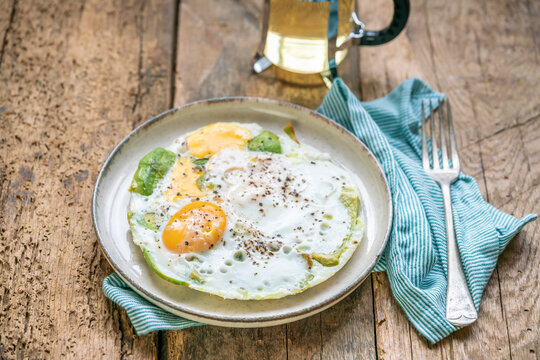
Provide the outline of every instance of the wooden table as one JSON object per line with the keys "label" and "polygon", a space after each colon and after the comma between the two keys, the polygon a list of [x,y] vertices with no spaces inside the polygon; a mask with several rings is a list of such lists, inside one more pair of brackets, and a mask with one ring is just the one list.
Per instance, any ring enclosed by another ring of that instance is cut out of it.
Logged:
{"label": "wooden table", "polygon": [[[273,69],[259,76],[250,73],[250,62],[259,39],[260,0],[208,0],[42,1],[0,0],[0,359],[46,358],[107,359],[207,358],[226,359],[346,359],[465,359],[537,359],[540,351],[540,268],[539,221],[527,226],[504,251],[483,296],[478,323],[432,346],[412,327],[392,297],[386,274],[374,274],[345,301],[307,320],[276,327],[255,329],[228,329],[209,326],[136,336],[123,309],[106,300],[101,289],[102,279],[112,271],[98,245],[91,218],[92,191],[100,167],[115,144],[146,119],[169,108],[195,100],[219,96],[246,95],[280,99],[315,108],[328,90],[322,85],[304,87],[277,81]],[[518,216],[540,211],[540,12],[540,2],[532,0],[424,0],[413,0],[408,29],[389,45],[352,51],[340,70],[347,83],[364,101],[380,97],[408,78],[418,76],[451,97],[465,172],[475,177],[484,195],[492,204]],[[391,14],[391,1],[360,1],[360,17],[371,28],[382,26]]]}

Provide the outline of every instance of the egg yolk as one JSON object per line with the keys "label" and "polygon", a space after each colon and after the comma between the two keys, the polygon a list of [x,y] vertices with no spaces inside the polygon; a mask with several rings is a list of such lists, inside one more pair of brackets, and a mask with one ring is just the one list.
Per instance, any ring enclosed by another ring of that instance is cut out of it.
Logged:
{"label": "egg yolk", "polygon": [[192,162],[189,158],[179,158],[171,171],[171,179],[170,183],[171,187],[166,190],[165,197],[168,201],[175,201],[180,198],[191,197],[203,197],[206,193],[200,190],[199,186],[197,184],[197,180],[203,173]]}
{"label": "egg yolk", "polygon": [[225,148],[241,149],[245,147],[247,143],[252,137],[251,131],[235,124],[229,123],[222,123],[218,122],[204,127],[190,135],[187,139],[187,146],[190,153],[194,156],[200,158],[212,156],[219,151]]}
{"label": "egg yolk", "polygon": [[224,235],[226,224],[226,217],[224,211],[218,206],[211,203],[199,201],[195,201],[185,206],[172,216],[167,224],[162,235],[162,239],[166,248],[172,252],[180,254],[184,253],[205,251],[212,248]]}

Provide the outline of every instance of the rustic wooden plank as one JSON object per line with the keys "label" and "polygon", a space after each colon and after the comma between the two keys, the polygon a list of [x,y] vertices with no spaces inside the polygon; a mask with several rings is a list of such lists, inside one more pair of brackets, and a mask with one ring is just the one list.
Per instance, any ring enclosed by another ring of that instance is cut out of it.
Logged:
{"label": "rustic wooden plank", "polygon": [[540,15],[540,3],[536,1],[525,0],[525,4],[527,9],[528,17],[528,23],[530,26],[530,33],[532,38],[535,45],[535,57],[536,63],[540,63],[540,24],[537,20]]}
{"label": "rustic wooden plank", "polygon": [[522,124],[519,128],[519,133],[521,136],[524,153],[528,165],[527,170],[530,174],[533,184],[537,185],[540,179],[540,158],[538,155],[538,151],[540,148],[540,127],[540,116],[537,116]]}
{"label": "rustic wooden plank", "polygon": [[374,334],[373,305],[373,301],[371,285],[371,279],[368,279],[352,294],[335,306],[321,313],[321,334],[322,340],[321,359],[376,359],[376,354]]}
{"label": "rustic wooden plank", "polygon": [[[434,345],[430,344],[426,339],[411,326],[410,335],[412,358],[415,359],[423,359],[427,360],[436,359],[441,359],[445,360],[452,359],[460,359],[460,357],[456,356],[453,351],[453,338],[450,336],[442,340],[438,343]],[[473,357],[464,357],[467,358],[475,358]]]}
{"label": "rustic wooden plank", "polygon": [[[406,32],[412,51],[401,45],[399,36],[393,43],[373,49],[363,48],[361,54],[362,65],[363,95],[366,100],[384,95],[401,81],[410,76],[419,76],[426,80],[437,90],[446,92],[452,100],[464,172],[478,178],[481,190],[486,194],[482,162],[483,153],[478,141],[480,134],[479,128],[483,126],[485,113],[478,109],[477,98],[485,98],[482,87],[475,85],[483,76],[481,64],[478,60],[480,55],[475,42],[480,31],[476,20],[481,12],[480,3],[467,1],[455,2],[429,1],[413,2],[411,16]],[[452,336],[452,340],[446,340],[434,346],[429,346],[413,329],[410,340],[413,358],[431,358],[435,356],[443,358],[460,358],[482,354],[488,357],[509,357],[509,350],[505,323],[502,313],[497,278],[490,280],[480,311],[483,315],[475,326],[470,329],[461,331]],[[368,8],[364,7],[360,17],[369,21],[373,18],[385,18],[390,12],[391,4],[370,4]],[[387,345],[383,343],[387,329],[378,326],[377,339],[379,356],[388,348],[392,349],[392,342]],[[376,281],[374,285],[375,295],[376,313],[387,313],[389,309],[380,306],[378,294],[380,290]],[[388,327],[394,332],[399,325],[393,324]],[[368,23],[368,28],[383,25],[375,21],[373,26]],[[403,353],[408,344],[398,347]],[[471,119],[475,122],[478,126],[471,126]],[[369,8],[376,9],[370,14]],[[377,64],[388,64],[386,67]]]}
{"label": "rustic wooden plank", "polygon": [[4,47],[5,49],[8,39],[8,34],[10,30],[11,26],[13,22],[15,6],[15,1],[2,1],[0,4],[0,65],[2,62],[4,51]]}
{"label": "rustic wooden plank", "polygon": [[[481,189],[486,197],[484,169],[482,165],[484,161],[483,156],[489,154],[489,150],[485,152],[477,142],[488,119],[483,111],[485,95],[483,86],[478,86],[479,82],[486,81],[480,58],[480,51],[477,45],[478,36],[482,31],[477,20],[483,11],[480,3],[475,1],[449,2],[427,1],[422,4],[424,15],[422,20],[425,24],[429,48],[422,52],[430,55],[429,61],[436,72],[441,89],[450,96],[458,133],[458,141],[461,146],[461,154],[464,173],[475,176]],[[471,328],[459,331],[453,335],[450,350],[453,357],[460,358],[474,356],[482,356],[497,358],[510,356],[506,328],[506,324],[501,309],[497,272],[489,283],[481,305],[479,321]],[[427,37],[418,36],[420,28],[409,28],[409,34],[415,50],[426,47],[423,43]]]}
{"label": "rustic wooden plank", "polygon": [[[482,110],[485,106],[485,87],[477,85],[488,81],[482,67],[481,56],[477,43],[478,36],[482,31],[477,20],[483,12],[481,3],[467,1],[447,3],[425,1],[423,5],[433,65],[436,70],[438,81],[443,91],[447,92],[451,100],[458,136],[458,142],[462,147],[460,152],[463,165],[463,171],[476,177],[486,197],[485,184],[486,180],[483,156],[490,154],[489,150],[485,151],[477,142],[488,120]],[[461,330],[453,335],[449,350],[452,357],[457,358],[485,356],[491,358],[502,358],[510,356],[505,320],[502,314],[497,272],[489,283],[483,298],[478,322],[470,328]],[[420,39],[416,38],[416,43],[420,45]]]}
{"label": "rustic wooden plank", "polygon": [[393,297],[391,292],[389,283],[386,274],[381,273],[377,273],[372,276],[374,294],[376,334],[377,344],[377,353],[378,359],[402,359],[407,360],[413,358],[410,332],[412,331],[411,327],[406,317]]}
{"label": "rustic wooden plank", "polygon": [[140,120],[169,107],[171,62],[162,62],[163,58],[171,60],[173,16],[174,1],[155,1],[150,4],[142,1],[107,2],[87,1],[39,1],[33,2],[17,2],[0,69],[0,107],[8,108],[1,114],[2,128],[0,146],[1,209],[0,214],[0,295],[2,302],[0,313],[0,353],[2,358],[157,358],[156,335],[136,337],[123,310],[106,300],[101,291],[102,279],[112,271],[101,253],[93,230],[90,207],[93,187],[98,171],[110,150]]}
{"label": "rustic wooden plank", "polygon": [[321,357],[322,338],[321,327],[321,313],[308,318],[287,325],[287,354],[289,360],[312,359],[320,359]]}
{"label": "rustic wooden plank", "polygon": [[285,333],[285,326],[250,329],[235,329],[210,326],[202,326],[178,331],[168,331],[165,338],[164,353],[166,359],[273,359],[287,359]]}
{"label": "rustic wooden plank", "polygon": [[[529,134],[537,128],[535,120],[539,111],[539,101],[528,101],[528,94],[537,93],[540,89],[538,85],[539,66],[538,53],[534,28],[538,21],[530,14],[539,8],[526,1],[506,1],[495,5],[487,2],[482,9],[483,29],[492,29],[489,33],[478,36],[479,59],[484,77],[484,98],[480,97],[482,106],[478,106],[477,114],[485,119],[479,130],[482,136],[495,132],[495,135],[482,141],[480,145],[483,153],[486,185],[490,201],[499,206],[506,203],[505,208],[515,211],[520,215],[534,210],[534,202],[527,201],[528,207],[524,204],[526,199],[520,194],[533,186],[537,183],[537,169],[530,166],[538,161],[538,146]],[[531,303],[526,300],[537,298],[538,290],[534,286],[531,290],[532,297],[523,296],[523,285],[516,289],[516,284],[535,284],[538,277],[538,262],[521,254],[533,254],[537,250],[528,244],[531,240],[520,242],[524,235],[520,235],[514,242],[518,241],[518,245],[511,244],[508,250],[503,253],[498,269],[498,275],[500,279],[500,295],[509,339],[510,355],[514,358],[536,357],[538,350],[538,317],[531,317],[526,311]],[[523,267],[534,269],[527,275],[533,278],[532,282],[523,282],[521,272]],[[526,125],[500,132],[517,123]],[[515,301],[516,298],[525,299],[525,305],[520,301]],[[505,263],[503,259],[511,259],[515,262]]]}
{"label": "rustic wooden plank", "polygon": [[[539,314],[540,272],[539,247],[537,241],[539,225],[537,221],[525,228],[509,245],[500,257],[498,266],[500,281],[502,303],[510,340],[510,346],[512,357],[522,359],[531,358],[536,359],[540,350],[540,318]],[[492,162],[496,164],[506,163],[508,158],[512,158],[516,162],[524,162],[523,168],[516,170],[526,173],[533,173],[537,170],[532,167],[540,161],[540,143],[537,138],[540,130],[540,118],[536,118],[515,128],[507,130],[483,141],[489,146],[498,148],[498,156],[489,158],[490,162],[485,165],[490,166]],[[539,212],[540,187],[537,182],[528,190],[517,189],[509,200],[504,199],[500,201],[505,203],[502,209],[519,217],[531,212]],[[500,182],[505,183],[509,180],[499,177],[488,177],[487,182],[488,192],[498,191]],[[508,144],[507,138],[513,138],[513,143],[503,146],[496,146],[502,143]]]}
{"label": "rustic wooden plank", "polygon": [[[511,354],[514,359],[537,359],[540,352],[540,258],[540,247],[537,240],[540,228],[537,220],[536,222],[527,226],[508,246],[501,256],[498,264],[503,305],[509,331]],[[540,211],[540,186],[535,186],[504,206],[503,209],[518,216],[524,215],[533,211],[537,213]]]}
{"label": "rustic wooden plank", "polygon": [[[319,105],[327,91],[318,75],[310,76],[298,76],[272,68],[259,75],[252,74],[250,68],[252,58],[259,41],[260,2],[256,1],[186,1],[181,3],[176,82],[175,106],[191,101],[206,98],[237,95],[258,96],[283,100],[314,108]],[[210,343],[215,335],[219,340],[219,353],[249,358],[287,355],[291,358],[317,358],[321,356],[321,348],[328,356],[339,354],[341,344],[332,337],[325,337],[326,331],[336,333],[336,316],[316,315],[311,318],[284,326],[260,330],[236,330],[207,327],[178,332],[169,332],[166,337],[166,354],[170,357],[197,355],[214,356],[214,349]],[[345,336],[363,338],[362,343],[353,342],[347,350],[348,354],[369,354],[374,348],[373,326],[364,326],[372,317],[372,303],[370,286],[365,286],[351,301],[361,301],[363,306],[355,306],[348,302],[337,305],[327,313],[339,315],[339,333]],[[355,48],[340,67],[340,72],[352,89],[358,94],[358,53]],[[263,352],[254,342],[245,340],[253,337],[259,334],[261,342],[267,343],[267,347]],[[362,319],[361,325],[349,319]],[[347,310],[349,315],[340,315]],[[366,345],[371,341],[371,347]]]}
{"label": "rustic wooden plank", "polygon": [[521,141],[522,133],[520,129],[515,127],[481,141],[480,144],[483,155],[484,163],[484,168],[490,201],[494,204],[500,206],[510,201],[524,191],[530,188],[536,179],[530,171],[530,167],[527,161],[527,156],[523,150],[523,145]]}
{"label": "rustic wooden plank", "polygon": [[[423,1],[417,3],[418,12],[415,16],[416,22],[412,21],[407,33],[415,52],[420,49],[428,58],[418,57],[423,70],[428,65],[433,73],[428,74],[427,79],[434,88],[447,94],[452,104],[452,109],[455,121],[457,139],[462,149],[476,142],[479,137],[477,127],[474,121],[476,117],[474,101],[480,96],[476,93],[471,93],[471,87],[482,77],[474,35],[479,31],[476,19],[479,12],[477,2],[460,1],[449,3],[441,1]],[[478,157],[473,163],[482,162]]]}
{"label": "rustic wooden plank", "polygon": [[540,102],[531,100],[526,94],[538,93],[538,85],[540,77],[538,52],[536,50],[534,32],[531,28],[538,22],[537,18],[532,17],[534,10],[538,16],[538,6],[530,3],[525,0],[506,0],[495,2],[486,1],[482,4],[480,20],[482,31],[477,34],[477,42],[479,50],[479,59],[485,79],[477,84],[484,89],[484,97],[477,99],[482,105],[478,107],[479,114],[484,121],[479,129],[482,138],[513,125],[520,123],[540,113]]}

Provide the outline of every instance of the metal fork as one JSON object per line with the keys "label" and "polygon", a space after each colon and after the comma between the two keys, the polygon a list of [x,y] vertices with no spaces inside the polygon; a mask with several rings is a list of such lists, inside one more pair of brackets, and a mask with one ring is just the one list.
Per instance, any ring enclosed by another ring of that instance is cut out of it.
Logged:
{"label": "metal fork", "polygon": [[[467,326],[477,321],[477,312],[468,288],[460,259],[459,252],[455,236],[450,189],[450,185],[457,179],[460,169],[459,159],[456,146],[449,100],[438,103],[439,126],[442,160],[441,165],[438,154],[436,121],[431,102],[429,104],[430,115],[426,122],[424,106],[422,102],[422,158],[424,170],[440,185],[443,196],[447,234],[447,265],[448,277],[446,305],[446,319],[455,326]],[[430,165],[430,157],[427,145],[427,123],[430,124],[432,151],[432,165]],[[451,163],[448,158],[446,139],[446,132],[449,138]],[[443,109],[446,102],[446,111]]]}

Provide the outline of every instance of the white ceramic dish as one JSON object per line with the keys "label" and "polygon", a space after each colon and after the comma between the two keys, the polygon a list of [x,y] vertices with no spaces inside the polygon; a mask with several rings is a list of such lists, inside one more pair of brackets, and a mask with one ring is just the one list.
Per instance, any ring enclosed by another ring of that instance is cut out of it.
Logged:
{"label": "white ceramic dish", "polygon": [[[190,104],[168,111],[149,120],[129,134],[112,152],[102,168],[95,186],[93,201],[93,215],[95,228],[104,253],[114,269],[134,290],[151,302],[171,312],[190,319],[210,324],[233,327],[255,327],[276,325],[301,319],[326,309],[341,300],[357,288],[368,275],[383,251],[391,227],[392,209],[390,193],[383,174],[376,160],[366,147],[345,129],[309,109],[286,103],[266,99],[241,97],[208,100]],[[293,124],[299,141],[313,146],[321,151],[329,153],[333,159],[355,173],[360,179],[363,205],[366,216],[366,230],[364,238],[351,259],[338,273],[325,282],[296,295],[274,300],[228,300],[168,282],[152,271],[146,263],[139,248],[132,243],[127,220],[127,206],[130,196],[128,188],[139,161],[144,155],[158,146],[166,146],[180,135],[216,121],[256,122],[264,128],[279,133],[289,121]]]}

